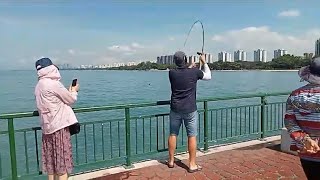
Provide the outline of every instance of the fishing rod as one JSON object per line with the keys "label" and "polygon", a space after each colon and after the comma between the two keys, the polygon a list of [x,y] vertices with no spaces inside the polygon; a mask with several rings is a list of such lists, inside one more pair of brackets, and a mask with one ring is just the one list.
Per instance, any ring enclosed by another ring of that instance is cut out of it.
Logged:
{"label": "fishing rod", "polygon": [[[186,39],[184,43],[184,49],[185,49],[186,44],[188,40],[190,34],[194,26],[198,23],[200,23],[202,30],[202,45],[201,52],[197,52],[198,55],[202,55],[204,52],[204,35],[205,33],[203,23],[199,20],[198,20],[194,22],[191,27],[187,35]],[[201,60],[199,63],[200,67],[198,68],[201,69]]]}

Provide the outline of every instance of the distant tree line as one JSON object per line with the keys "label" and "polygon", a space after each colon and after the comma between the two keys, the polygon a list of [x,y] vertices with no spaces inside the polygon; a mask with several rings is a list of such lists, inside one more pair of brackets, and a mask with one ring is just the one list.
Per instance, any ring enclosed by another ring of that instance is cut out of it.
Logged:
{"label": "distant tree line", "polygon": [[[260,62],[244,61],[228,62],[224,62],[220,61],[211,63],[208,64],[211,70],[289,70],[298,69],[303,66],[307,65],[310,61],[310,59],[304,59],[303,57],[291,55],[287,54],[278,58],[271,60],[273,61],[267,62]],[[133,66],[127,66],[107,68],[105,69],[110,70],[150,70],[154,69],[157,70],[161,70],[172,69],[176,67],[175,65],[157,64],[158,63],[147,62],[143,62]]]}
{"label": "distant tree line", "polygon": [[216,62],[208,64],[210,68],[210,69],[217,70],[269,70],[289,70],[298,69],[303,66],[306,66],[310,61],[310,59],[305,59],[301,57],[292,55],[285,55],[270,61],[265,63],[265,62],[238,61],[234,62]]}

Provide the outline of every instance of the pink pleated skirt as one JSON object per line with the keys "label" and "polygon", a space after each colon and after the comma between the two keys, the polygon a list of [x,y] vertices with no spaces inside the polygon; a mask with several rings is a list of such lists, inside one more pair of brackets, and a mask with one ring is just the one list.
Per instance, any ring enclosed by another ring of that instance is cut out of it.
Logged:
{"label": "pink pleated skirt", "polygon": [[54,174],[57,175],[62,175],[66,173],[70,174],[72,172],[73,168],[72,147],[71,140],[71,136],[69,131],[69,127],[65,128],[57,131],[52,134],[43,134],[42,137],[42,168],[43,172],[48,174],[50,175]]}

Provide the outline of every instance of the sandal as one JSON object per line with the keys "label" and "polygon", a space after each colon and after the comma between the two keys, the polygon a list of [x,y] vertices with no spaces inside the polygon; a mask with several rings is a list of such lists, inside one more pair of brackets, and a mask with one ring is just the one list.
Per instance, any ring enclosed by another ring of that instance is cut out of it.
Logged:
{"label": "sandal", "polygon": [[198,165],[197,164],[197,168],[196,169],[192,169],[188,168],[188,172],[191,173],[198,172],[196,171],[201,171],[202,169],[202,167]]}
{"label": "sandal", "polygon": [[168,163],[170,162],[168,161],[166,161],[166,166],[167,164],[168,168],[174,168],[174,162],[172,165]]}

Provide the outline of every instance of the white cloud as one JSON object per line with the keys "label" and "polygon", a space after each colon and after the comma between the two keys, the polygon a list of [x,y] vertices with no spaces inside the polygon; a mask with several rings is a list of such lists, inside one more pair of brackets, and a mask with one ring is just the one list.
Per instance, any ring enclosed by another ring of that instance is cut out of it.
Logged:
{"label": "white cloud", "polygon": [[214,35],[212,39],[214,41],[219,41],[223,40],[223,37],[219,35]]}
{"label": "white cloud", "polygon": [[74,56],[89,56],[96,55],[96,52],[92,51],[86,51],[80,50],[71,49],[67,50],[68,54]]}
{"label": "white cloud", "polygon": [[108,51],[109,50],[113,52],[124,53],[125,55],[129,55],[133,54],[137,52],[141,49],[145,48],[144,46],[138,43],[134,42],[132,43],[130,44],[132,45],[115,45],[108,47]]}
{"label": "white cloud", "polygon": [[69,54],[74,55],[75,55],[75,51],[73,49],[69,49],[68,52]]}
{"label": "white cloud", "polygon": [[281,17],[296,17],[300,16],[300,11],[298,10],[290,9],[292,10],[287,10],[280,12],[279,12],[278,16]]}
{"label": "white cloud", "polygon": [[135,50],[129,46],[125,45],[114,45],[107,48],[111,51],[118,52],[135,52]]}
{"label": "white cloud", "polygon": [[248,27],[241,29],[233,30],[218,34],[217,34],[212,37],[212,42],[213,42],[210,46],[210,48],[214,49],[218,51],[226,50],[231,52],[232,54],[234,50],[243,49],[247,51],[248,56],[249,60],[252,60],[252,55],[254,50],[261,48],[266,49],[268,53],[268,58],[270,61],[273,57],[273,52],[275,49],[282,48],[286,49],[290,53],[297,55],[301,55],[305,52],[314,52],[314,44],[315,40],[319,38],[320,34],[320,29],[313,29],[306,32],[297,36],[293,36],[288,34],[283,34],[278,32],[272,31],[269,27],[265,26],[260,27]]}
{"label": "white cloud", "polygon": [[143,48],[145,47],[137,43],[133,43],[130,45],[134,48],[140,48],[138,49]]}

